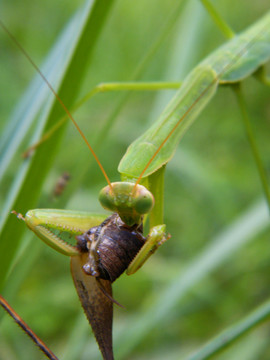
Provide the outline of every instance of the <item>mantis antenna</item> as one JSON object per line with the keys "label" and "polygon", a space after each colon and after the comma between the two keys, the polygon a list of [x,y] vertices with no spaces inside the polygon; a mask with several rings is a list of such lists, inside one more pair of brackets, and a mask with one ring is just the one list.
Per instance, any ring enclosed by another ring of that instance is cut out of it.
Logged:
{"label": "mantis antenna", "polygon": [[79,126],[70,112],[50,83],[45,76],[34,62],[30,56],[26,51],[9,31],[0,19],[0,24],[10,38],[16,45],[21,51],[28,60],[39,74],[47,85],[53,94],[64,110],[75,126],[77,130],[85,142],[95,159],[108,184],[110,187],[113,193],[113,189],[110,181],[101,163],[93,149],[83,133]]}

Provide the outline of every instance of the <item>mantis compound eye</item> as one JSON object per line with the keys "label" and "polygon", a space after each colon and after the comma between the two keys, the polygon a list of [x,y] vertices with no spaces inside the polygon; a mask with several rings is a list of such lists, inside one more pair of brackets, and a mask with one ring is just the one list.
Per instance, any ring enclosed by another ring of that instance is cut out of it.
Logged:
{"label": "mantis compound eye", "polygon": [[133,205],[136,212],[142,215],[149,213],[152,209],[154,205],[154,198],[152,194],[143,186],[139,185],[137,185],[135,191],[133,201]]}

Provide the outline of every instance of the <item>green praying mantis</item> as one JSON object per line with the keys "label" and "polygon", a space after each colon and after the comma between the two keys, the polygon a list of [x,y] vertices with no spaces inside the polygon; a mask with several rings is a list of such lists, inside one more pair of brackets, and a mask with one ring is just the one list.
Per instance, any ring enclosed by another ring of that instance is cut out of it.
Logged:
{"label": "green praying mantis", "polygon": [[[195,119],[213,97],[219,84],[238,82],[255,71],[270,58],[270,15],[267,14],[253,26],[231,40],[199,64],[188,76],[181,87],[155,124],[131,145],[121,161],[118,169],[123,181],[112,183],[107,178],[108,184],[101,192],[99,198],[103,207],[117,214],[106,219],[106,216],[74,211],[45,209],[31,210],[24,216],[18,215],[37,236],[54,249],[70,257],[74,283],[103,355],[104,359],[112,359],[112,306],[114,301],[111,290],[111,283],[127,268],[128,275],[136,272],[156,249],[168,239],[162,217],[162,201],[165,165],[170,161],[181,138]],[[74,247],[64,242],[60,235],[63,230],[77,237],[78,244]],[[115,271],[110,267],[123,259],[123,255],[117,247],[124,238],[125,248],[129,256]],[[149,213],[150,233],[144,238],[142,231],[143,217]],[[108,248],[114,258],[107,257]],[[116,243],[116,249],[112,248],[112,242]],[[129,233],[126,239],[123,233]],[[109,238],[114,240],[108,244]]]}

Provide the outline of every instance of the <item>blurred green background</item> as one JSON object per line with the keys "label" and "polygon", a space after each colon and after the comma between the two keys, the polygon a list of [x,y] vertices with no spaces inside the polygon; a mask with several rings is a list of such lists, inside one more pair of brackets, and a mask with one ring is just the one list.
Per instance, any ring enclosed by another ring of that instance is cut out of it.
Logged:
{"label": "blurred green background", "polygon": [[[116,359],[184,359],[221,331],[242,318],[269,298],[269,231],[262,188],[233,92],[227,87],[221,87],[214,99],[184,137],[173,159],[167,167],[165,183],[165,222],[172,237],[138,273],[131,277],[124,275],[114,284],[114,296],[126,309],[115,308],[114,331]],[[180,81],[199,61],[225,41],[223,37],[199,1],[124,0],[115,2],[108,15],[82,81],[79,98],[101,82],[132,80],[140,63],[141,69],[138,79],[142,81],[163,80]],[[53,251],[25,230],[15,261],[10,266],[6,283],[1,291],[16,310],[61,359],[101,359],[92,333],[80,307],[69,271],[69,259]],[[128,145],[154,121],[172,96],[174,91],[163,92],[117,93],[98,94],[76,111],[76,117],[90,143],[94,146],[112,182],[118,179],[117,166]],[[38,200],[34,200],[33,207],[63,208],[102,212],[96,196],[106,182],[72,124],[68,124],[67,130],[61,142],[44,183],[37,177],[37,186],[42,185]],[[1,19],[39,66],[72,16],[83,5],[83,1],[19,1],[1,2]],[[2,134],[10,122],[9,115],[35,73],[31,66],[2,30],[0,36],[0,130]],[[269,125],[270,112],[269,89],[250,76],[243,84],[254,134],[266,170],[270,167]],[[43,359],[42,355],[31,342],[1,310],[0,341],[0,359]],[[269,1],[218,1],[217,10],[235,31],[241,31],[258,19],[269,9]],[[270,359],[269,324],[264,323],[215,359]],[[4,210],[3,217],[8,214],[6,207],[14,193],[11,185],[23,161],[20,155],[30,142],[36,127],[32,124],[4,174],[0,186],[0,208]],[[66,190],[59,199],[52,199],[52,188],[64,171],[70,173],[71,178]],[[97,137],[108,122],[111,126],[106,136]],[[14,226],[24,231],[24,225],[14,218]],[[12,248],[14,239],[10,237],[8,247]],[[121,102],[120,112],[113,114]],[[210,249],[217,243],[215,253]]]}

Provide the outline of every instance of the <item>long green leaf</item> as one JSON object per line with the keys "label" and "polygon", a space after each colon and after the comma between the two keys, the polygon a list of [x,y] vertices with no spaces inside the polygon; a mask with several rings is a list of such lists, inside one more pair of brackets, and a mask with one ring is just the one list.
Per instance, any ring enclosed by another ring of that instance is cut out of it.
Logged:
{"label": "long green leaf", "polygon": [[[187,76],[179,90],[155,123],[143,134],[129,146],[126,153],[119,164],[118,171],[125,176],[133,178],[138,178],[147,166],[147,170],[143,173],[143,177],[148,176],[165,164],[171,159],[180,140],[196,118],[213,97],[219,83],[227,83],[239,81],[253,73],[258,67],[266,62],[270,57],[270,12],[247,30],[237,36],[221,47],[203,61]],[[149,160],[153,158],[152,162],[148,164]]]}
{"label": "long green leaf", "polygon": [[195,354],[188,357],[188,360],[205,360],[210,358],[218,353],[251,330],[265,321],[270,318],[270,301],[268,301],[236,324],[229,328],[224,331],[203,347]]}
{"label": "long green leaf", "polygon": [[[86,67],[111,6],[113,1],[100,0],[98,1],[87,1],[84,6],[76,17],[73,24],[73,36],[69,43],[70,53],[63,68],[63,73],[57,90],[59,95],[68,108],[72,107],[81,83]],[[57,146],[64,130],[63,126],[44,146],[40,147],[31,160],[28,160],[23,164],[18,176],[14,181],[15,186],[12,187],[11,194],[8,198],[8,203],[5,208],[16,209],[16,211],[24,213],[29,209],[34,207],[42,185],[56,152]],[[17,220],[14,216],[10,216],[6,222],[1,233],[0,252],[0,288],[2,288],[5,279],[5,275],[16,252],[22,233],[22,227],[16,225]],[[46,114],[46,119],[41,120],[44,125],[44,131],[52,126],[54,122],[61,117],[62,110],[54,97]],[[12,247],[9,240],[12,239]]]}

